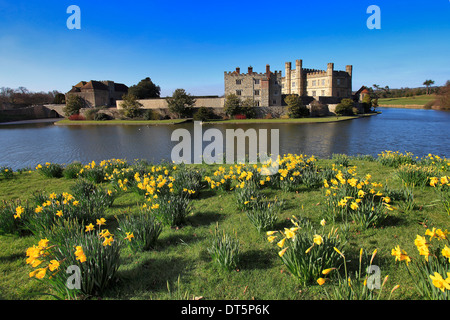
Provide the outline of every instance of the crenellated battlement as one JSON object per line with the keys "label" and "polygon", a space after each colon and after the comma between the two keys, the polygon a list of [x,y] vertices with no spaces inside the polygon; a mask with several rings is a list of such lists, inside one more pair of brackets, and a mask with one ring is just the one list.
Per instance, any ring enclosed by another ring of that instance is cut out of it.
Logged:
{"label": "crenellated battlement", "polygon": [[347,65],[344,71],[334,69],[334,63],[326,63],[326,70],[311,68],[303,68],[303,60],[297,59],[294,63],[290,62],[285,62],[284,69],[285,76],[283,77],[282,71],[270,71],[270,66],[267,64],[265,72],[254,72],[252,67],[250,66],[247,73],[241,73],[241,69],[238,66],[235,71],[224,71],[225,85],[225,94],[234,94],[238,96],[242,99],[251,99],[259,106],[270,106],[281,105],[282,101],[282,95],[292,94],[296,94],[300,96],[309,96],[315,99],[321,97],[332,97],[337,98],[350,97],[352,93],[352,73],[353,69],[351,65]]}

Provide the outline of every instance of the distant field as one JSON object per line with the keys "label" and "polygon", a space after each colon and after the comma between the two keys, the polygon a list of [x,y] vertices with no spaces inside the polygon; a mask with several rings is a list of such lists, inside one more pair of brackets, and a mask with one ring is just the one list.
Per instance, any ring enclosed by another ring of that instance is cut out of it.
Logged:
{"label": "distant field", "polygon": [[380,106],[388,106],[399,105],[403,106],[410,105],[418,105],[423,106],[427,104],[427,103],[436,99],[436,95],[432,94],[433,95],[424,95],[409,97],[393,98],[389,98],[379,99],[378,103],[379,103]]}

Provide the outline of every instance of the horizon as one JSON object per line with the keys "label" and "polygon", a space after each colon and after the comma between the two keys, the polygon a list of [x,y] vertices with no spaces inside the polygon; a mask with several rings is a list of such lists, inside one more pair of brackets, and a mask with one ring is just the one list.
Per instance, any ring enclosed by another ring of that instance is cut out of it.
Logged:
{"label": "horizon", "polygon": [[[56,90],[65,93],[80,81],[109,80],[131,86],[148,77],[161,88],[161,96],[170,96],[175,89],[182,88],[191,94],[199,96],[224,94],[224,72],[234,71],[237,66],[244,70],[251,65],[255,72],[264,72],[267,63],[271,70],[284,71],[284,63],[302,59],[305,68],[325,70],[328,62],[334,63],[335,70],[345,70],[345,65],[353,65],[353,92],[364,85],[370,87],[375,84],[393,89],[423,87],[423,82],[428,79],[435,80],[434,86],[443,86],[450,77],[450,42],[446,41],[450,30],[450,2],[441,0],[430,3],[415,1],[347,1],[343,4],[329,1],[317,1],[314,5],[304,1],[286,1],[275,5],[270,1],[248,2],[227,1],[226,5],[206,2],[138,3],[124,6],[117,1],[111,1],[106,4],[83,1],[48,1],[44,4],[21,1],[0,0],[0,87],[17,88],[21,86],[35,92]],[[78,5],[81,11],[81,29],[68,30],[66,23],[71,15],[66,12],[69,5]],[[369,29],[366,24],[370,15],[366,11],[371,4],[381,8],[381,29]]]}

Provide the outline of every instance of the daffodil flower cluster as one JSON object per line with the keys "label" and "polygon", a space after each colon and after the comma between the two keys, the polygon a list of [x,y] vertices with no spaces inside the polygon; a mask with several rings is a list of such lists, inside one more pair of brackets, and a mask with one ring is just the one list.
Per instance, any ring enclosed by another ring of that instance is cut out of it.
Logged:
{"label": "daffodil flower cluster", "polygon": [[414,243],[418,252],[420,258],[415,259],[409,256],[406,251],[401,249],[398,245],[391,251],[391,255],[395,257],[395,261],[405,261],[408,272],[413,279],[417,289],[420,294],[430,299],[447,299],[450,294],[450,248],[449,233],[447,230],[437,229],[434,226],[431,230],[427,229],[424,236],[416,235]]}
{"label": "daffodil flower cluster", "polygon": [[341,240],[337,232],[337,228],[333,227],[325,234],[325,223],[322,223],[322,233],[315,229],[309,221],[300,221],[297,217],[293,216],[290,222],[294,225],[290,228],[284,228],[284,230],[272,231],[267,232],[267,240],[272,243],[275,243],[278,248],[278,255],[294,277],[304,284],[314,282],[323,270],[337,264],[339,256],[337,248],[342,248]]}

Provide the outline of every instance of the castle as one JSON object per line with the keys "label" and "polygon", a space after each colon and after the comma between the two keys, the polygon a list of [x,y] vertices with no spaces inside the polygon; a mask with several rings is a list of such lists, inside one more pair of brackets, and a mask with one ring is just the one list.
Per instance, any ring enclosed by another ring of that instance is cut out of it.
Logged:
{"label": "castle", "polygon": [[98,81],[92,80],[88,82],[82,81],[72,87],[72,89],[66,93],[66,100],[67,96],[72,94],[77,95],[83,98],[86,103],[88,107],[115,106],[117,100],[121,100],[123,96],[128,93],[128,87],[125,85],[120,83],[116,83],[112,81]]}
{"label": "castle", "polygon": [[334,70],[334,63],[328,63],[326,70],[320,70],[303,68],[302,60],[296,60],[294,70],[290,62],[285,62],[285,75],[283,78],[281,71],[270,71],[270,65],[266,65],[266,69],[265,73],[258,73],[254,72],[252,67],[248,67],[248,73],[241,73],[239,68],[232,72],[224,72],[225,96],[229,94],[234,94],[243,99],[250,99],[254,102],[256,106],[266,107],[284,105],[283,96],[293,94],[299,95],[304,98],[309,97],[315,100],[329,102],[333,101],[337,103],[343,98],[352,98],[352,65],[347,65],[345,71]]}

